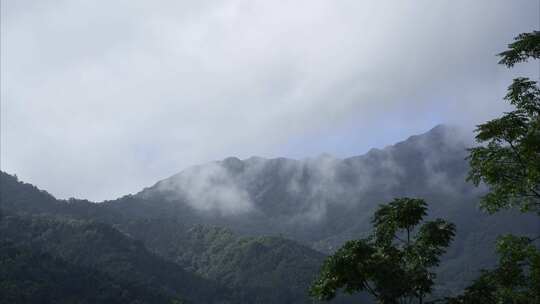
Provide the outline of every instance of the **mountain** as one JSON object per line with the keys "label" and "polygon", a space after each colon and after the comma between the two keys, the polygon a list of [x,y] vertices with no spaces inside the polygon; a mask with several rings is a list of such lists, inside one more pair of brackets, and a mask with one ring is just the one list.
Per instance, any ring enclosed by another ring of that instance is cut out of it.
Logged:
{"label": "mountain", "polygon": [[[429,200],[435,210],[452,208],[459,209],[464,207],[454,201],[464,199],[476,201],[481,192],[465,181],[467,171],[466,146],[463,141],[453,138],[453,130],[443,126],[439,126],[420,136],[414,136],[405,141],[381,150],[374,149],[365,155],[342,159],[325,156],[312,159],[296,160],[283,158],[269,159],[254,157],[243,160],[233,158],[189,168],[146,189],[135,195],[106,203],[116,211],[129,209],[133,216],[152,217],[177,216],[185,222],[208,223],[228,227],[240,233],[252,235],[271,234],[276,235],[281,234],[311,244],[327,240],[326,248],[322,244],[317,246],[322,251],[332,251],[340,241],[333,244],[331,240],[348,231],[355,234],[371,228],[369,218],[378,204],[386,202],[397,196],[421,196]],[[475,204],[470,203],[471,209],[477,208]]]}
{"label": "mountain", "polygon": [[509,212],[496,215],[488,215],[478,209],[479,198],[487,191],[484,187],[477,188],[466,181],[468,169],[467,149],[473,141],[455,128],[440,125],[427,132],[383,149],[373,149],[364,155],[341,159],[325,155],[316,158],[300,160],[283,158],[267,159],[256,157],[241,160],[234,157],[186,169],[136,194],[105,203],[111,210],[139,218],[176,218],[184,223],[211,225],[225,227],[243,235],[255,236],[266,235],[281,236],[295,240],[321,252],[330,253],[348,240],[365,236],[371,229],[371,216],[378,205],[403,196],[424,198],[429,203],[431,217],[443,217],[455,223],[458,229],[456,239],[445,257],[447,267],[441,267],[439,288],[441,293],[453,293],[462,289],[477,273],[477,269],[490,267],[496,259],[493,252],[495,238],[502,233],[530,234],[540,231],[540,225],[535,217]]}
{"label": "mountain", "polygon": [[424,198],[429,203],[430,217],[444,217],[457,225],[456,239],[444,257],[439,269],[436,293],[448,295],[460,292],[481,268],[487,268],[494,264],[494,242],[497,236],[504,233],[531,235],[540,231],[540,224],[535,217],[509,212],[491,216],[477,209],[479,199],[486,191],[484,187],[477,188],[466,182],[468,167],[466,150],[471,141],[454,128],[438,126],[429,131],[383,149],[373,149],[364,155],[341,159],[327,155],[301,160],[283,158],[267,159],[256,157],[241,160],[234,157],[186,169],[135,194],[97,204],[83,200],[61,201],[29,184],[22,183],[9,174],[0,173],[1,209],[9,216],[39,216],[62,222],[77,221],[98,223],[116,231],[114,235],[140,242],[139,249],[163,262],[172,263],[193,275],[203,278],[228,290],[231,303],[311,303],[304,292],[325,255],[334,251],[347,240],[363,237],[371,231],[371,216],[378,205],[403,196]]}
{"label": "mountain", "polygon": [[[63,271],[64,264],[105,275],[127,286],[125,292],[103,291],[111,302],[128,300],[129,287],[135,286],[142,294],[149,293],[150,303],[170,303],[174,301],[193,303],[311,303],[307,291],[309,285],[316,275],[325,255],[310,248],[279,237],[240,237],[223,228],[197,225],[193,226],[171,218],[147,219],[134,218],[108,209],[108,204],[97,204],[82,200],[58,201],[49,194],[31,185],[19,181],[16,177],[2,173],[0,183],[3,216],[0,221],[0,236],[19,247],[31,249],[35,252],[42,253],[63,264],[54,269],[35,269],[39,276],[47,277],[50,272],[63,274],[67,277],[54,277],[61,286],[72,275],[77,279],[78,272]],[[39,295],[25,293],[22,288],[11,292],[12,296],[38,301]],[[341,298],[333,303],[350,303],[359,297]],[[16,286],[25,285],[21,281],[14,281]],[[24,273],[24,269],[17,268],[16,273]],[[70,289],[59,291],[69,295]],[[57,297],[49,296],[48,300],[52,302]],[[10,261],[2,257],[1,263]],[[142,296],[138,300],[146,304]],[[85,303],[83,298],[76,303]]]}

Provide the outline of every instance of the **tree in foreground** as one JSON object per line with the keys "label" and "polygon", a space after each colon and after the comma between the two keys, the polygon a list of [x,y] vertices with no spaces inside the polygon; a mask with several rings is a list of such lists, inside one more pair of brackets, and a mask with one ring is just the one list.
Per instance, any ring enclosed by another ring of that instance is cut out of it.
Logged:
{"label": "tree in foreground", "polygon": [[[530,211],[540,213],[540,89],[535,81],[525,78],[516,78],[509,88],[505,100],[515,107],[513,111],[506,113],[501,117],[487,122],[478,126],[476,140],[483,145],[470,149],[469,159],[471,168],[469,179],[477,185],[484,183],[490,187],[489,193],[483,198],[481,203],[483,208],[492,213],[502,209],[517,208],[524,212]],[[510,67],[518,62],[525,61],[529,58],[540,58],[540,32],[522,34],[517,37],[515,42],[509,45],[509,50],[500,54],[502,58],[501,63]]]}
{"label": "tree in foreground", "polygon": [[498,268],[489,271],[485,271],[467,288],[463,294],[457,297],[447,299],[445,303],[452,304],[540,304],[540,253],[529,238],[507,235],[498,239],[497,250],[500,257]]}
{"label": "tree in foreground", "polygon": [[346,293],[366,292],[370,294],[381,304],[418,303],[423,303],[425,297],[431,293],[435,276],[431,269],[439,265],[440,257],[450,244],[455,234],[455,225],[442,219],[436,219],[432,221],[422,221],[427,214],[427,205],[424,200],[411,198],[398,198],[389,203],[381,205],[375,213],[373,219],[374,231],[372,235],[364,239],[349,241],[334,254],[326,259],[318,277],[311,287],[310,294],[320,300],[329,300],[335,297],[338,291],[342,290]]}
{"label": "tree in foreground", "polygon": [[[469,159],[471,168],[469,178],[477,185],[484,183],[491,189],[481,202],[481,206],[490,213],[505,209],[515,208],[523,212],[532,212],[540,215],[540,89],[537,83],[527,78],[516,78],[509,88],[505,100],[515,107],[513,111],[506,113],[501,117],[487,122],[478,126],[476,140],[483,145],[470,149]],[[497,242],[497,252],[500,257],[498,265],[495,269],[483,272],[461,296],[445,300],[451,304],[497,304],[501,303],[522,304],[540,303],[540,253],[537,242],[538,237],[534,238],[506,235],[499,238]],[[504,53],[499,54],[502,58],[500,62],[510,68],[517,63],[540,58],[540,31],[520,34]]]}

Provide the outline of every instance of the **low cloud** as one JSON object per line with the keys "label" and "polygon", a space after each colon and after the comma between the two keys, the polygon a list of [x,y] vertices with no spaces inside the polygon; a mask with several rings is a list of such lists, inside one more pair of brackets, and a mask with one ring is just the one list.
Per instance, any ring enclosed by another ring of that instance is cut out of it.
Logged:
{"label": "low cloud", "polygon": [[179,204],[186,204],[205,215],[222,219],[230,217],[247,220],[254,218],[256,222],[279,223],[279,230],[297,229],[292,227],[312,228],[338,214],[345,216],[363,210],[363,214],[357,214],[358,220],[369,224],[369,210],[396,197],[408,196],[425,198],[437,208],[440,204],[453,201],[453,197],[467,196],[476,197],[483,193],[484,188],[476,188],[465,180],[468,169],[466,148],[472,146],[472,134],[455,127],[439,126],[424,134],[411,137],[405,141],[382,149],[374,149],[364,155],[344,159],[327,155],[299,160],[283,158],[269,159],[254,157],[243,160],[231,157],[224,160],[190,168],[158,183],[156,187],[148,190],[144,195],[162,197]]}
{"label": "low cloud", "polygon": [[235,179],[231,176],[230,172],[219,163],[211,163],[203,166],[199,166],[185,171],[178,175],[164,182],[159,183],[157,190],[164,191],[172,195],[168,199],[175,200],[180,200],[186,203],[195,209],[201,211],[218,212],[218,214],[224,216],[235,215],[248,212],[253,208],[253,204],[250,200],[248,192],[235,183]]}

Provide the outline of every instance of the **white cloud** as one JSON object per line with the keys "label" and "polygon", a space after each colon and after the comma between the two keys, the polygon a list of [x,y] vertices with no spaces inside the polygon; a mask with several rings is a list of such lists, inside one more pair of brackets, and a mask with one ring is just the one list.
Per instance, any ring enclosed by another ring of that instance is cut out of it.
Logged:
{"label": "white cloud", "polygon": [[158,184],[158,190],[167,192],[172,194],[171,200],[183,200],[196,210],[216,212],[220,215],[234,215],[252,211],[253,205],[246,190],[237,185],[227,169],[218,163],[214,162],[206,165],[197,167],[183,172],[172,179],[164,181]]}

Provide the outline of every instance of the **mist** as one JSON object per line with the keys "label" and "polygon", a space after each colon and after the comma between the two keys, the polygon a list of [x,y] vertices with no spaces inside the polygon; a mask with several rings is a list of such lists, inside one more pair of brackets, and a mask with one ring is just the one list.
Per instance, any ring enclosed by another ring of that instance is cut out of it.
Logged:
{"label": "mist", "polygon": [[340,158],[326,154],[311,158],[298,159],[282,158],[269,159],[254,157],[242,160],[232,157],[223,160],[188,168],[160,182],[137,195],[141,198],[158,201],[162,197],[175,204],[189,206],[200,215],[217,219],[252,220],[259,225],[264,221],[275,221],[279,224],[270,231],[286,231],[319,226],[332,217],[332,213],[374,209],[386,199],[405,196],[433,198],[437,201],[452,201],[448,198],[462,195],[479,196],[486,191],[483,187],[477,188],[465,181],[468,168],[466,158],[467,148],[474,144],[472,135],[461,128],[441,125],[424,134],[412,136],[402,142],[380,149],[372,149],[366,154],[349,158]]}

